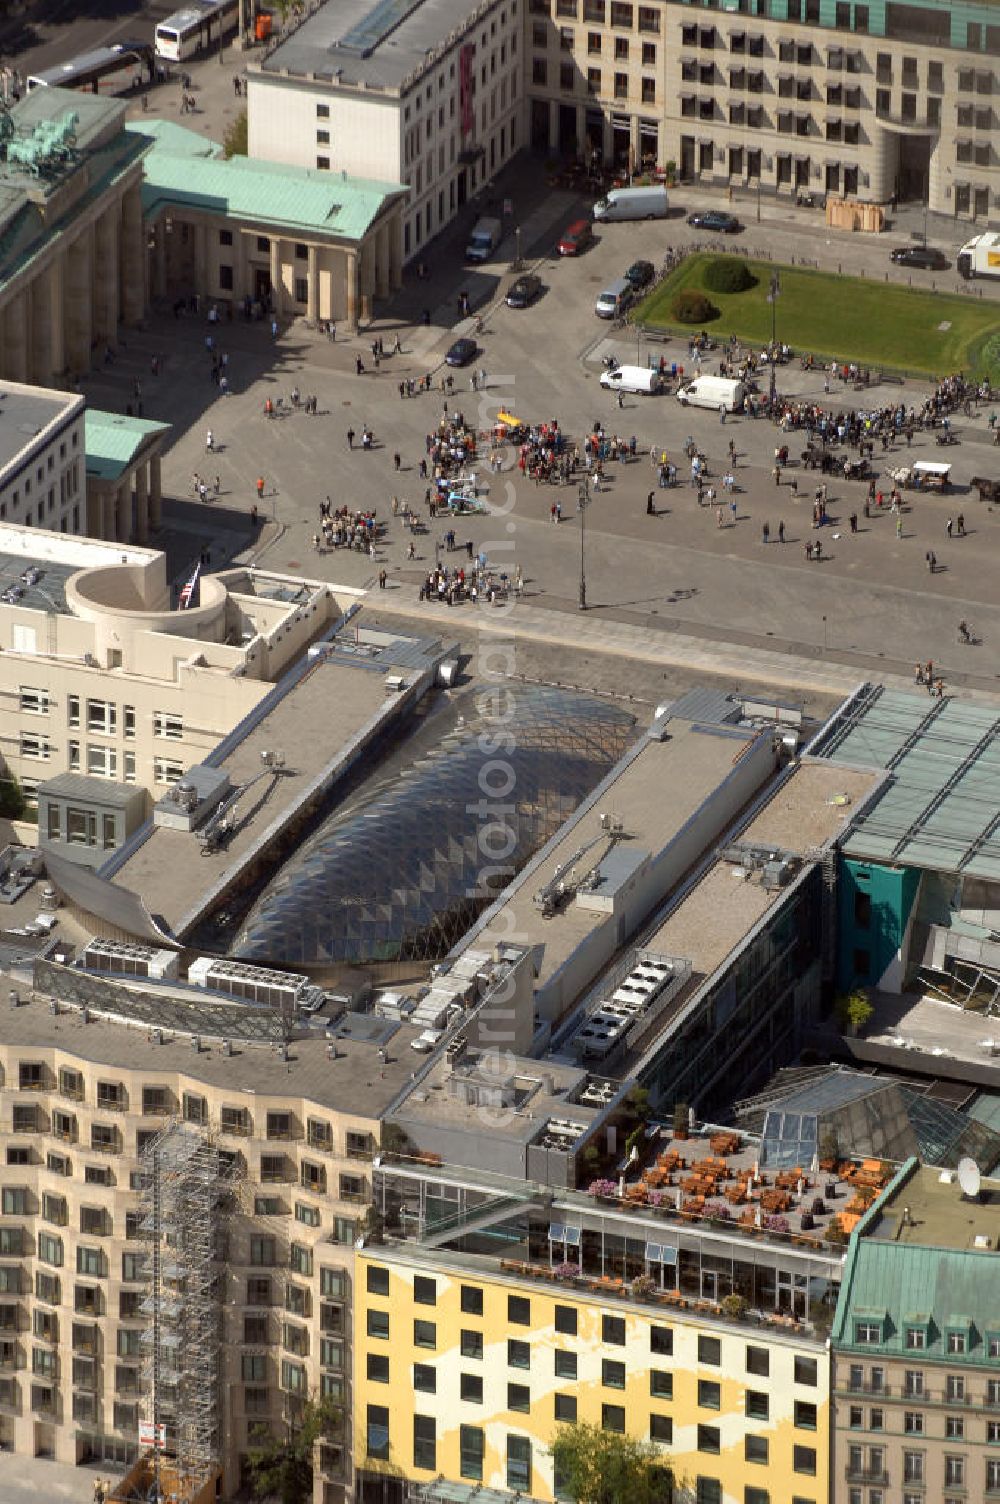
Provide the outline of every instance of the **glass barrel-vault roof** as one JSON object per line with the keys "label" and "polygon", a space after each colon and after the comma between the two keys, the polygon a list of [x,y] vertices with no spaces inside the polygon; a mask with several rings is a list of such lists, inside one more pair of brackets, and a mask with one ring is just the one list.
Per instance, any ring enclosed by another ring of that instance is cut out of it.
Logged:
{"label": "glass barrel-vault roof", "polygon": [[504,705],[502,720],[484,718],[470,697],[465,717],[432,750],[354,806],[330,816],[289,861],[252,907],[230,952],[241,959],[272,964],[325,966],[442,958],[488,904],[610,771],[635,736],[634,716],[596,698],[564,690],[517,685],[495,691]]}

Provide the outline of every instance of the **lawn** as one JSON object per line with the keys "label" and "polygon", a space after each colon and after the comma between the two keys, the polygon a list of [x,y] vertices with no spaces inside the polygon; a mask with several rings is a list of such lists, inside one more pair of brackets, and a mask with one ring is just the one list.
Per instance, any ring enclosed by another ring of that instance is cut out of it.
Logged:
{"label": "lawn", "polygon": [[[707,326],[714,337],[733,334],[754,345],[767,345],[771,334],[771,307],[766,298],[772,273],[779,273],[781,289],[776,311],[777,336],[796,351],[900,371],[940,376],[959,371],[990,376],[994,384],[1000,384],[1000,304],[992,300],[934,293],[879,282],[748,260],[757,284],[740,294],[707,293],[720,315]],[[692,327],[675,323],[671,316],[672,299],[684,288],[703,289],[703,271],[713,256],[709,253],[689,257],[634,310],[633,321],[687,333]]]}

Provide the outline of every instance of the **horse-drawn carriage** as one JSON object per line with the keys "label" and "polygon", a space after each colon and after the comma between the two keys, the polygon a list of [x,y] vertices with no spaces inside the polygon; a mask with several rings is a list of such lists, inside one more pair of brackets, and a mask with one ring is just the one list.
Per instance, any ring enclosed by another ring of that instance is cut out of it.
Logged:
{"label": "horse-drawn carriage", "polygon": [[992,504],[1000,503],[1000,480],[992,480],[975,476],[970,480],[970,487],[978,489],[980,501]]}

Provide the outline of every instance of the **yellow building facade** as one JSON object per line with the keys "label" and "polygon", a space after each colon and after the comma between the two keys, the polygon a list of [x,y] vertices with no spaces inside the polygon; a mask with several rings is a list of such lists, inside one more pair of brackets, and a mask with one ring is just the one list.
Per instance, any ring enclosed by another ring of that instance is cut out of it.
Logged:
{"label": "yellow building facade", "polygon": [[446,1482],[499,1490],[547,1502],[561,1497],[549,1450],[561,1423],[585,1422],[656,1444],[698,1504],[821,1504],[829,1499],[829,1368],[823,1342],[746,1323],[733,1323],[581,1289],[576,1281],[485,1278],[398,1248],[369,1247],[356,1254],[354,1450],[359,1504],[390,1504],[411,1494],[410,1485]]}

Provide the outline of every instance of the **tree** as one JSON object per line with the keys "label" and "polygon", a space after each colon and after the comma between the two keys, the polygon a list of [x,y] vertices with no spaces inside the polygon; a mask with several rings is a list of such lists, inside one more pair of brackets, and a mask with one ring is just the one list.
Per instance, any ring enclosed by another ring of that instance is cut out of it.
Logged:
{"label": "tree", "polygon": [[225,132],[223,140],[224,157],[228,159],[237,156],[248,156],[248,115],[245,108],[234,120]]}
{"label": "tree", "polygon": [[595,1425],[580,1423],[561,1427],[550,1450],[556,1472],[569,1498],[580,1504],[669,1504],[673,1496],[674,1479],[672,1470],[655,1445],[602,1429]]}
{"label": "tree", "polygon": [[845,1032],[849,1029],[852,1035],[858,1036],[874,1014],[874,1007],[864,991],[857,989],[849,993],[840,995],[835,1002],[835,1012],[839,1026]]}
{"label": "tree", "polygon": [[307,1400],[298,1420],[289,1424],[284,1439],[269,1435],[258,1447],[251,1450],[249,1459],[254,1497],[261,1500],[276,1497],[284,1504],[304,1504],[313,1497],[313,1450],[318,1439],[331,1430],[341,1416],[340,1407],[328,1398]]}

